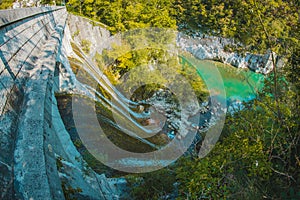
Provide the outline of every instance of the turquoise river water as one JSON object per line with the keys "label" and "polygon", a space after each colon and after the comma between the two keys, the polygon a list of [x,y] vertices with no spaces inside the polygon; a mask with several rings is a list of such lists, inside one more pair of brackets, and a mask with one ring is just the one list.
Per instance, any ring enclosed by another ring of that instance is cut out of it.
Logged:
{"label": "turquoise river water", "polygon": [[[242,101],[246,101],[255,98],[258,91],[262,89],[264,79],[264,75],[256,73],[248,69],[239,69],[235,67],[216,62],[210,61],[200,60],[190,57],[182,57],[182,61],[183,63],[187,62],[196,68],[197,72],[206,83],[209,82],[211,94],[219,95],[220,97],[224,98],[224,93],[223,95],[221,91],[224,87],[225,91],[227,100]],[[216,74],[216,70],[220,73],[221,81]]]}

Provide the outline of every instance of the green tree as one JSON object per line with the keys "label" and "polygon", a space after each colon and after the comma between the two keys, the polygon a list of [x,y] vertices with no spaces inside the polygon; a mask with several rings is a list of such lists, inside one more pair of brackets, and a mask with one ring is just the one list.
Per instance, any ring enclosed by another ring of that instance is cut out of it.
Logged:
{"label": "green tree", "polygon": [[172,15],[172,1],[164,0],[152,0],[148,1],[128,0],[90,0],[86,1],[78,0],[70,0],[67,6],[69,11],[81,14],[89,17],[99,21],[111,27],[111,31],[114,33],[118,32],[132,29],[136,28],[155,27],[176,28],[176,22]]}
{"label": "green tree", "polygon": [[15,1],[11,0],[2,0],[0,5],[0,9],[7,9],[12,8],[13,2]]}
{"label": "green tree", "polygon": [[161,199],[161,198],[174,192],[175,188],[173,183],[176,183],[176,179],[175,175],[174,170],[167,168],[153,172],[144,174],[135,175],[131,175],[127,177],[127,180],[129,184],[129,186],[131,190],[131,197],[134,199]]}

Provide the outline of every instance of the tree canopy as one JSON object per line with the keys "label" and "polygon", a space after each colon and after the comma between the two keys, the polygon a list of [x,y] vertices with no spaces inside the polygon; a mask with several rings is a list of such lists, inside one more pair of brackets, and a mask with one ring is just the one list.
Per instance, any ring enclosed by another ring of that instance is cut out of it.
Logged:
{"label": "tree canopy", "polygon": [[115,33],[115,32],[124,31],[131,29],[138,28],[153,27],[166,28],[176,28],[176,21],[171,15],[171,9],[172,1],[168,0],[152,0],[148,1],[130,0],[90,0],[86,1],[78,0],[70,0],[67,5],[70,11],[78,13],[99,21],[111,27],[111,31]]}

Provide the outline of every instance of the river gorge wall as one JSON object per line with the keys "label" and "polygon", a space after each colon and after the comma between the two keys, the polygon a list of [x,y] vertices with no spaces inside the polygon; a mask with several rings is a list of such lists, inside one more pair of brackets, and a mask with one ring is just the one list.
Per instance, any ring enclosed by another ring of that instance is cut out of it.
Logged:
{"label": "river gorge wall", "polygon": [[[226,51],[226,48],[232,45],[235,46],[236,44],[233,39],[229,39],[212,36],[203,35],[199,36],[190,36],[179,33],[177,39],[177,44],[182,50],[190,52],[194,56],[199,59],[204,60],[214,60],[240,68],[248,68],[258,73],[266,74],[270,73],[273,69],[273,63],[272,56],[271,52],[267,52],[264,55],[260,54],[253,54],[248,52],[244,53],[241,53]],[[273,54],[275,63],[277,67],[283,67],[283,60],[274,53]]]}
{"label": "river gorge wall", "polygon": [[[232,39],[218,37],[201,34],[197,34],[187,35],[178,31],[176,42],[177,47],[192,54],[192,55],[201,60],[213,60],[228,64],[238,68],[247,68],[258,73],[267,74],[273,70],[272,52],[269,51],[264,54],[254,54],[249,52],[241,53],[229,51],[227,47],[236,46],[237,43]],[[89,19],[73,15],[69,15],[69,19],[73,23],[69,25],[74,41],[78,44],[82,44],[82,41],[89,40],[91,45],[90,52],[90,58],[94,57],[96,52],[100,53],[105,49],[109,48],[112,43],[117,43],[120,41],[116,41],[116,37],[111,36],[105,25],[93,21]],[[273,53],[275,63],[277,67],[283,67],[284,63],[284,59]]]}

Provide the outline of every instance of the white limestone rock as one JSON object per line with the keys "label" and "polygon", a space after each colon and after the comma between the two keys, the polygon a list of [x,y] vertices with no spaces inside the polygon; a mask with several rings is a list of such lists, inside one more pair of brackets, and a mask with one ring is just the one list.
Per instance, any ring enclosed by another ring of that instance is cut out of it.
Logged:
{"label": "white limestone rock", "polygon": [[[224,63],[232,65],[239,68],[248,68],[258,73],[267,74],[273,70],[273,66],[272,55],[270,51],[263,55],[259,54],[252,54],[248,52],[244,55],[232,52],[225,51],[225,46],[235,44],[234,40],[211,36],[204,36],[204,35],[192,37],[179,33],[177,39],[177,44],[181,49],[189,52],[197,58],[200,59],[215,60],[220,61]],[[276,63],[279,63],[277,55],[273,52],[274,58]],[[284,65],[280,61],[280,66]]]}

